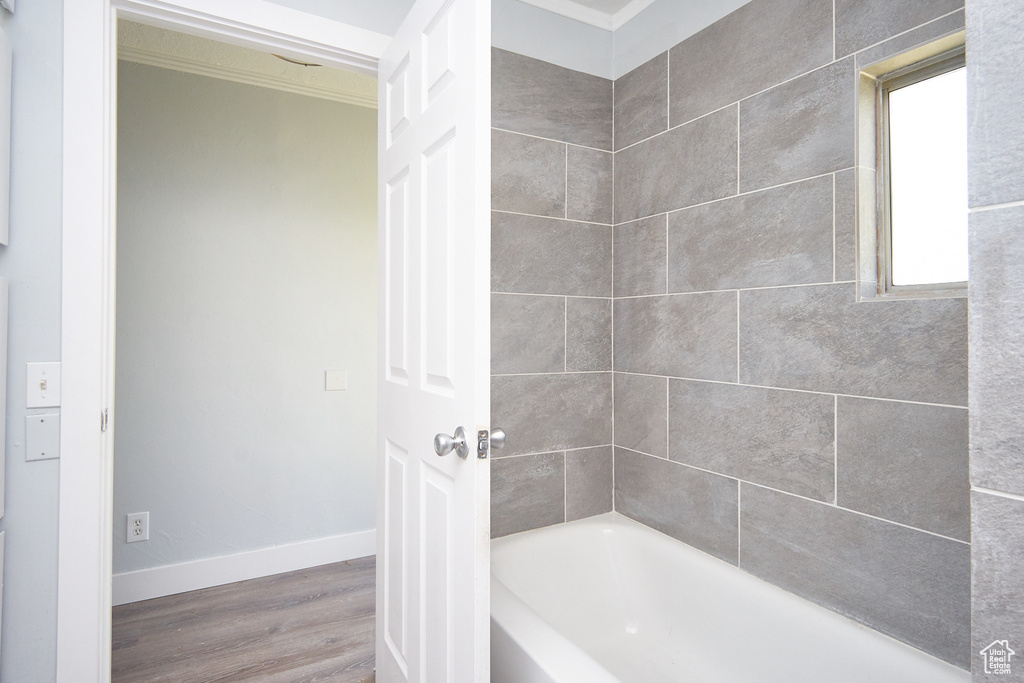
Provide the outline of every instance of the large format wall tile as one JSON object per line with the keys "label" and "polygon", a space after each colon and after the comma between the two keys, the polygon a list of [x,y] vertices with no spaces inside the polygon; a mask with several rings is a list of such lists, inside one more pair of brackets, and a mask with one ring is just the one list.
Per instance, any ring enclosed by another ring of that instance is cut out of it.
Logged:
{"label": "large format wall tile", "polygon": [[668,120],[667,98],[668,90],[668,54],[666,51],[617,79],[614,85],[614,141],[616,151],[668,129]]}
{"label": "large format wall tile", "polygon": [[974,207],[1024,200],[1024,175],[1020,169],[1020,162],[1024,155],[1024,128],[1020,124],[1020,114],[1024,107],[1024,89],[1019,85],[1024,68],[1024,14],[1020,2],[1007,2],[1003,0],[972,0],[967,5],[967,41],[969,46],[968,73],[968,137],[970,205]]}
{"label": "large format wall tile", "polygon": [[493,294],[491,298],[491,372],[497,374],[560,372],[565,371],[565,300],[561,297],[520,295],[516,294]]}
{"label": "large format wall tile", "polygon": [[[1024,502],[975,491],[972,495],[973,534],[972,620],[973,642],[971,649],[976,681],[997,680],[1018,683],[1024,680],[1024,669],[1019,663],[1023,657],[1020,646],[1024,641],[1024,613],[1021,609],[1021,597],[1024,593]],[[1008,640],[1010,645],[1018,654],[1011,658],[1011,674],[996,676],[984,674],[980,652],[996,640]]]}
{"label": "large format wall tile", "polygon": [[492,423],[504,429],[507,435],[507,446],[498,453],[502,456],[605,445],[612,442],[612,373],[580,373],[491,377],[491,401]]}
{"label": "large format wall tile", "polygon": [[730,563],[737,564],[738,539],[737,534],[738,484],[735,480],[691,468],[662,459],[615,448],[615,510],[627,516]]}
{"label": "large format wall tile", "polygon": [[492,47],[492,80],[491,99],[492,125],[497,128],[611,151],[612,137],[612,81],[572,70]]}
{"label": "large format wall tile", "polygon": [[736,381],[736,364],[737,298],[734,292],[685,294],[622,299],[616,300],[614,306],[614,368],[626,372],[726,381]]}
{"label": "large format wall tile", "polygon": [[559,523],[565,521],[565,466],[563,453],[557,452],[494,459],[491,463],[491,537],[497,537]]}
{"label": "large format wall tile", "polygon": [[944,15],[963,8],[964,0],[835,0],[836,22],[836,57],[843,57]]}
{"label": "large format wall tile", "polygon": [[674,47],[670,52],[670,90],[671,104],[670,125],[675,126],[821,66],[832,60],[832,8],[830,0],[754,0]]}
{"label": "large format wall tile", "polygon": [[961,667],[970,666],[970,547],[966,544],[892,524],[831,506],[744,483],[741,487],[741,567],[763,579]]}
{"label": "large format wall tile", "polygon": [[1024,373],[1024,266],[1024,206],[973,212],[970,218],[970,271],[971,283],[970,350],[971,388],[970,397],[971,419],[971,480],[975,485],[1024,495],[1024,385],[1021,381]]}
{"label": "large format wall tile", "polygon": [[843,169],[853,166],[855,143],[855,91],[854,64],[852,57],[817,70],[740,102],[740,186],[744,192]]}
{"label": "large format wall tile", "polygon": [[711,203],[668,214],[668,288],[670,292],[703,291],[738,288],[831,282],[833,278],[833,184],[831,175]]}
{"label": "large format wall tile", "polygon": [[970,541],[970,514],[968,468],[968,414],[964,409],[845,397],[838,397],[838,504],[843,507],[965,541]]}
{"label": "large format wall tile", "polygon": [[858,68],[863,68],[892,57],[964,30],[965,26],[965,14],[964,10],[959,10],[887,40],[857,53],[856,57]]}
{"label": "large format wall tile", "polygon": [[545,218],[492,212],[492,291],[507,292],[609,297],[612,293],[612,227]]}
{"label": "large format wall tile", "polygon": [[668,423],[667,400],[667,378],[642,375],[633,375],[616,372],[614,379],[614,427],[615,445],[664,458],[667,457],[667,427]]}
{"label": "large format wall tile", "polygon": [[612,370],[612,303],[610,299],[568,298],[566,309],[566,370],[570,372],[607,371]]}
{"label": "large format wall tile", "polygon": [[965,406],[967,397],[967,302],[963,299],[941,299],[856,303],[854,283],[740,291],[740,381],[749,384]]}
{"label": "large format wall tile", "polygon": [[567,218],[598,223],[611,224],[613,220],[612,201],[612,181],[613,159],[612,153],[593,149],[569,145],[567,157],[568,169],[565,180],[567,188]]}
{"label": "large format wall tile", "polygon": [[616,154],[614,174],[614,200],[616,224],[736,194],[737,155],[736,107],[729,107],[630,147]]}
{"label": "large format wall tile", "polygon": [[492,209],[497,210],[561,218],[565,218],[566,202],[566,145],[542,139],[494,130],[492,134]]}
{"label": "large format wall tile", "polygon": [[612,511],[613,507],[613,446],[602,446],[595,448],[567,451],[565,455],[566,479],[566,522]]}
{"label": "large format wall tile", "polygon": [[828,502],[834,500],[834,400],[832,396],[762,388],[672,379],[670,383],[670,425],[669,458],[706,470]]}
{"label": "large format wall tile", "polygon": [[618,297],[666,293],[666,231],[667,215],[657,216],[615,226],[614,247],[614,295]]}
{"label": "large format wall tile", "polygon": [[835,252],[834,279],[840,282],[857,280],[858,219],[857,174],[856,169],[846,169],[835,174],[834,198],[835,202]]}

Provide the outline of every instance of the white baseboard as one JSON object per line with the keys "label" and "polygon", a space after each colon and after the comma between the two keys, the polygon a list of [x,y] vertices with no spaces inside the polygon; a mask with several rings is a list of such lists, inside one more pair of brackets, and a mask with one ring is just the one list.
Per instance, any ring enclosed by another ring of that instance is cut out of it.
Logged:
{"label": "white baseboard", "polygon": [[113,606],[205,588],[372,555],[376,553],[376,534],[375,529],[348,534],[328,537],[241,553],[115,574],[112,581]]}

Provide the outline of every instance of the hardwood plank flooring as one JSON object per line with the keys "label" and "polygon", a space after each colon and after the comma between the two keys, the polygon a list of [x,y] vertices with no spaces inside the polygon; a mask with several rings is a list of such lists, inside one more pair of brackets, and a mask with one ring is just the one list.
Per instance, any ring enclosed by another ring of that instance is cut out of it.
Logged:
{"label": "hardwood plank flooring", "polygon": [[375,557],[369,557],[119,606],[113,609],[112,683],[230,683],[253,680],[262,683],[371,683],[374,679],[374,611]]}

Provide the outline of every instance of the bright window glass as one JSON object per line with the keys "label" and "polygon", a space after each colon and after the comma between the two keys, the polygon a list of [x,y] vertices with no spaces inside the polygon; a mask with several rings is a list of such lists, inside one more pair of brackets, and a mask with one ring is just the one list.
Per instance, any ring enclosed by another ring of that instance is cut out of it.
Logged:
{"label": "bright window glass", "polygon": [[963,282],[968,278],[967,240],[967,120],[966,69],[959,68],[889,92],[888,111],[889,133],[890,229],[892,285],[900,286]]}

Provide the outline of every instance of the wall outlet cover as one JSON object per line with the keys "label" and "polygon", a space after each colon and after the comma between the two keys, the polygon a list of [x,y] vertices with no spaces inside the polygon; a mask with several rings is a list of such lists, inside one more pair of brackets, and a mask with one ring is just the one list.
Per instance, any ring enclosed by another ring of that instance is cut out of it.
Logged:
{"label": "wall outlet cover", "polygon": [[149,512],[148,512],[128,513],[126,516],[126,542],[131,543],[149,540]]}

